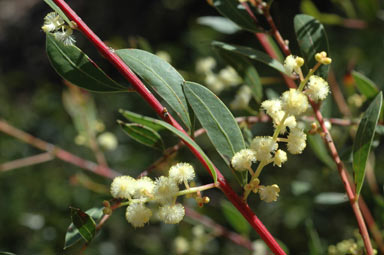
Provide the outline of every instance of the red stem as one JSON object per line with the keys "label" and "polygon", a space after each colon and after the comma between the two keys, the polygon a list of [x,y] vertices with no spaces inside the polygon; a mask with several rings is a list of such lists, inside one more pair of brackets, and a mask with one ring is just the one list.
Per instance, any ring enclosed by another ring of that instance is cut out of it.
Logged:
{"label": "red stem", "polygon": [[[73,21],[77,24],[77,28],[90,40],[103,56],[113,64],[132,85],[136,90],[155,111],[162,119],[186,134],[183,128],[173,118],[168,112],[164,111],[165,109],[161,104],[145,86],[141,81],[119,57],[105,44],[101,40],[63,0],[54,0],[57,6],[67,15],[69,19]],[[218,169],[216,169],[219,184],[220,188],[227,197],[243,215],[275,254],[286,254],[266,228],[252,211],[232,189]],[[186,143],[191,151],[209,172],[209,168],[201,154],[190,145]]]}

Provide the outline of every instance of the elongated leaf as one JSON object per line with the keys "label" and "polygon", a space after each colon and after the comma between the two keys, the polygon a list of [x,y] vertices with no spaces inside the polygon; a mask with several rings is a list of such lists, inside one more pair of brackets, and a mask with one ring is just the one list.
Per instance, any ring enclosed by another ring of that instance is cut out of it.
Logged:
{"label": "elongated leaf", "polygon": [[0,251],[0,255],[17,255],[14,253],[8,252]]}
{"label": "elongated leaf", "polygon": [[241,27],[252,32],[258,32],[262,31],[261,27],[257,24],[255,22],[249,15],[245,9],[238,0],[213,0],[213,4],[219,13],[228,18]]}
{"label": "elongated leaf", "polygon": [[215,47],[220,56],[238,72],[243,78],[245,83],[251,88],[253,96],[257,102],[261,102],[263,95],[262,85],[260,79],[259,75],[256,69],[249,60],[245,57],[237,54],[230,51],[225,50],[220,47]]}
{"label": "elongated leaf", "polygon": [[[196,142],[192,140],[189,136],[177,129],[171,125],[161,120],[155,119],[141,115],[140,121],[141,120],[142,120],[141,124],[143,124],[143,122],[147,123],[152,122],[154,126],[161,126],[165,129],[169,130],[180,138],[187,144],[194,148],[202,157],[208,166],[215,183],[217,181],[217,177],[216,170],[212,162]],[[138,114],[130,112],[131,111],[124,111],[120,110],[120,112],[124,114],[122,115],[125,117],[130,121],[134,121],[138,119],[137,116]],[[132,119],[131,116],[136,116]]]}
{"label": "elongated leaf", "polygon": [[164,126],[161,125],[156,122],[154,122],[152,118],[147,117],[133,112],[120,109],[119,112],[127,119],[134,123],[142,124],[142,125],[147,127],[155,131],[157,131],[165,129]]}
{"label": "elongated leaf", "polygon": [[[328,42],[327,37],[323,26],[320,22],[311,16],[304,14],[300,14],[295,16],[294,21],[294,27],[298,43],[300,47],[301,52],[305,60],[305,64],[307,68],[313,68],[317,62],[314,58],[315,54],[319,52],[326,51],[329,55]],[[329,65],[323,65],[318,69],[317,73],[325,79],[327,78],[328,73],[329,69]]]}
{"label": "elongated leaf", "polygon": [[327,149],[324,144],[323,140],[321,139],[320,135],[316,134],[317,135],[309,135],[308,137],[308,141],[311,148],[315,154],[318,158],[320,160],[331,169],[335,169],[336,166],[334,162],[331,157],[330,157]]}
{"label": "elongated leaf", "polygon": [[[78,242],[79,241],[83,239],[83,238],[78,229],[73,223],[71,223],[67,231],[65,238],[65,242],[64,249],[66,249],[72,246]],[[102,207],[100,208],[92,208],[86,211],[85,214],[91,217],[93,221],[94,222],[100,220],[103,214],[103,209]],[[81,209],[71,208],[71,216],[72,214],[72,209],[75,209],[74,213],[76,214],[76,210],[80,210]]]}
{"label": "elongated leaf", "polygon": [[372,143],[375,131],[379,117],[382,105],[382,92],[380,92],[371,103],[361,119],[353,146],[353,166],[354,174],[356,189],[356,195],[359,196],[364,180],[365,174],[366,164]]}
{"label": "elongated leaf", "polygon": [[218,16],[203,16],[205,17],[200,17],[197,19],[197,23],[199,24],[208,26],[217,31],[223,33],[228,34],[232,34],[240,30],[241,28],[233,22],[230,20],[224,17]]}
{"label": "elongated leaf", "polygon": [[345,193],[327,192],[323,192],[325,193],[321,193],[315,197],[315,203],[319,204],[328,205],[334,205],[343,203],[348,201],[348,198],[346,194]]}
{"label": "elongated leaf", "polygon": [[70,24],[71,22],[68,18],[58,6],[51,0],[44,0],[44,2],[52,8],[58,15],[62,17],[67,24]]}
{"label": "elongated leaf", "polygon": [[355,81],[357,87],[360,92],[368,98],[372,98],[376,96],[377,95],[379,91],[377,87],[374,83],[374,82],[362,74],[356,71],[352,71],[352,74]]}
{"label": "elongated leaf", "polygon": [[247,236],[249,235],[251,229],[249,224],[242,215],[236,208],[234,205],[226,200],[221,200],[221,205],[222,211],[227,221],[237,233]]}
{"label": "elongated leaf", "polygon": [[[187,81],[185,84],[185,94],[190,104],[202,126],[206,129],[208,137],[216,149],[222,157],[229,167],[230,165],[230,161],[235,153],[245,148],[245,143],[240,129],[232,114],[221,100],[207,88],[199,84]],[[240,173],[236,172],[240,178],[240,183],[243,185],[246,180],[246,173]]]}
{"label": "elongated leaf", "polygon": [[132,49],[123,49],[115,51],[127,65],[144,80],[145,83],[153,88],[171,107],[185,124],[188,129],[191,127],[191,123],[188,110],[188,106],[182,89],[182,85],[184,81],[183,77],[167,62],[155,55],[142,50]]}
{"label": "elongated leaf", "polygon": [[141,124],[132,123],[126,124],[128,123],[119,122],[126,134],[136,141],[147,146],[160,150],[163,150],[164,148],[163,142],[161,137],[158,132],[148,127],[144,126]]}
{"label": "elongated leaf", "polygon": [[61,42],[55,39],[53,34],[47,33],[46,38],[46,50],[51,64],[55,70],[61,77],[78,86],[88,90],[100,92],[107,92],[122,91],[126,89],[126,88],[120,85],[107,76],[104,72],[91,61],[88,56],[75,46],[66,46]]}
{"label": "elongated leaf", "polygon": [[215,47],[241,55],[246,57],[252,60],[257,60],[255,61],[261,62],[271,67],[284,74],[287,74],[283,65],[277,60],[272,58],[268,55],[263,52],[253,49],[249,47],[234,45],[216,41],[212,42],[212,44]]}

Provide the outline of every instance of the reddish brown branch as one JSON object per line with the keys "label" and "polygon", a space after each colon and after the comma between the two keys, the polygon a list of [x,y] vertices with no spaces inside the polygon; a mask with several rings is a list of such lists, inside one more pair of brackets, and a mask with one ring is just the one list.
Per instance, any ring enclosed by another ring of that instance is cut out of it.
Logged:
{"label": "reddish brown branch", "polygon": [[0,120],[0,131],[18,139],[35,147],[42,150],[47,152],[56,157],[62,160],[70,163],[79,167],[90,171],[96,174],[109,178],[113,178],[121,174],[109,168],[104,167],[96,164],[95,163],[81,158],[52,144],[48,143],[25,132],[14,127],[9,124],[4,120]]}
{"label": "reddish brown branch", "polygon": [[[99,51],[108,61],[110,61],[131,84],[142,97],[161,118],[182,132],[187,135],[185,131],[181,126],[165,109],[161,103],[157,100],[141,81],[121,59],[116,55],[114,51],[103,42],[63,0],[53,0],[56,4],[67,16],[70,20],[76,23],[78,30],[82,32],[87,38]],[[221,189],[228,199],[242,214],[275,254],[286,254],[283,250],[259,219],[256,216],[246,203],[243,202],[239,196],[235,193],[219,170],[215,168],[217,176],[217,181]],[[187,143],[186,144],[187,146],[195,156],[210,173],[209,166],[203,157],[194,147]]]}
{"label": "reddish brown branch", "polygon": [[340,89],[340,87],[337,81],[334,73],[332,69],[330,69],[328,76],[328,80],[331,90],[333,97],[338,107],[340,112],[345,116],[351,116],[351,113],[348,106]]}

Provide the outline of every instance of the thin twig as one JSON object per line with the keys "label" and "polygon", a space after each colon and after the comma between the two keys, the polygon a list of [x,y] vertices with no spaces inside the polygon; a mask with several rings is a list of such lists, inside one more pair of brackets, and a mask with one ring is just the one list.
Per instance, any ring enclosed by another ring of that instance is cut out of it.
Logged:
{"label": "thin twig", "polygon": [[54,159],[54,158],[51,153],[47,152],[36,155],[19,159],[1,164],[0,167],[0,171],[7,171],[11,170],[28,166],[30,166],[46,162],[51,160]]}
{"label": "thin twig", "polygon": [[331,89],[332,95],[338,107],[340,112],[345,116],[347,117],[351,116],[351,113],[349,108],[340,89],[340,87],[337,81],[334,73],[332,69],[331,68],[328,74],[328,81]]}
{"label": "thin twig", "polygon": [[90,171],[96,174],[109,178],[113,178],[121,174],[109,168],[104,167],[96,164],[95,163],[81,158],[52,144],[46,142],[12,126],[4,120],[0,119],[0,131],[20,140],[33,146],[37,148],[47,152],[56,157],[62,160],[70,163],[79,167]]}

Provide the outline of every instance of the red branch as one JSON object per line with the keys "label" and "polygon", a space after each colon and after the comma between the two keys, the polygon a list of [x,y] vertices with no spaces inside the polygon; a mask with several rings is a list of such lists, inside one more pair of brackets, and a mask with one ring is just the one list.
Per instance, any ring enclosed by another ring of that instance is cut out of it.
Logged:
{"label": "red branch", "polygon": [[[136,90],[161,118],[182,132],[186,133],[184,130],[165,109],[161,104],[145,86],[141,81],[121,59],[116,55],[114,51],[105,44],[82,20],[63,0],[53,0],[57,5],[68,17],[68,18],[76,23],[78,30],[82,32],[94,45],[104,57],[114,65],[120,72],[132,85]],[[262,223],[252,211],[247,204],[243,202],[241,198],[234,192],[218,169],[216,169],[219,184],[220,188],[227,197],[242,214],[275,254],[286,254]],[[190,145],[186,143],[190,150],[209,172],[209,167],[200,153]]]}

